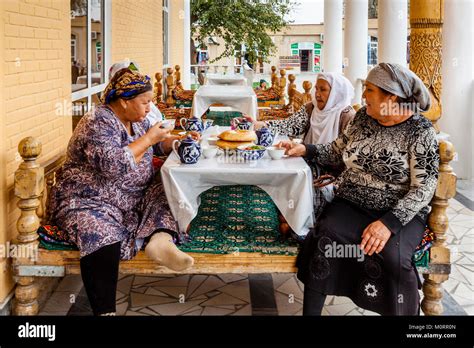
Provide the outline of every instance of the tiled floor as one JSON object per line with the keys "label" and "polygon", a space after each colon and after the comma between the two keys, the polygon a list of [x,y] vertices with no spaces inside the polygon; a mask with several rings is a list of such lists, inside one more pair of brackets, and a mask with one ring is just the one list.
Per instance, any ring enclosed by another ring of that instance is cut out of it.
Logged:
{"label": "tiled floor", "polygon": [[[252,275],[242,274],[222,274],[220,275],[178,275],[144,276],[122,275],[119,281],[117,295],[117,314],[130,316],[145,315],[198,315],[302,315],[303,286],[293,274]],[[453,198],[447,213],[451,222],[446,240],[452,251],[452,271],[448,281],[443,284],[445,291],[444,302],[447,314],[465,314],[474,315],[474,212]],[[90,309],[80,276],[67,276],[61,283],[41,311],[41,315],[91,315]],[[375,313],[357,308],[349,298],[328,296],[322,315],[375,315]],[[471,190],[469,185],[464,185],[463,189]]]}

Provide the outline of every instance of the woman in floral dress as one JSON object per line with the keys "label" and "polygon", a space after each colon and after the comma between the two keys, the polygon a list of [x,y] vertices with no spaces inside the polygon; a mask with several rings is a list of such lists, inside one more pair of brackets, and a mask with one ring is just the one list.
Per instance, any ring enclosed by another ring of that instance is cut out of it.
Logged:
{"label": "woman in floral dress", "polygon": [[160,122],[152,127],[146,117],[152,97],[152,88],[149,77],[123,68],[115,74],[102,95],[103,105],[97,107],[81,119],[68,145],[66,162],[59,174],[51,198],[51,211],[54,221],[59,228],[67,232],[70,238],[79,248],[81,258],[80,262],[82,278],[95,315],[115,314],[115,298],[118,276],[119,260],[131,260],[146,242],[145,252],[149,257],[174,270],[183,270],[193,265],[193,258],[178,250],[174,243],[178,240],[177,225],[170,211],[161,183],[154,181],[155,174],[152,163],[154,148],[169,148],[169,130],[161,128]]}

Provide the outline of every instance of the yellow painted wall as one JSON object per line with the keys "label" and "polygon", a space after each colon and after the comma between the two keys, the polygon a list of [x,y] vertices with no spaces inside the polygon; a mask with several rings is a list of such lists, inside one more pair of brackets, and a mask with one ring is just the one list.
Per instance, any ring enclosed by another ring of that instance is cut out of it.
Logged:
{"label": "yellow painted wall", "polygon": [[170,59],[169,63],[174,67],[176,65],[180,65],[183,69],[184,61],[184,33],[183,29],[184,23],[184,0],[173,0],[169,2],[171,3],[170,13],[170,49],[169,47],[170,55]]}
{"label": "yellow painted wall", "polygon": [[161,71],[163,59],[162,47],[162,0],[112,0],[112,62],[115,62],[127,59],[134,60],[139,64],[141,72],[153,77],[156,72]]}
{"label": "yellow painted wall", "polygon": [[[2,29],[0,33],[1,50],[0,61],[0,77],[2,84],[0,99],[0,127],[2,136],[0,140],[0,195],[0,243],[4,243],[16,237],[16,223],[19,213],[13,193],[13,175],[20,162],[17,150],[18,141],[27,136],[35,136],[43,143],[43,152],[39,160],[44,162],[64,150],[71,134],[71,118],[67,114],[67,108],[57,108],[70,102],[71,69],[70,64],[70,26],[69,1],[59,0],[1,0],[0,15]],[[9,260],[0,259],[0,300],[1,302],[14,287],[9,270]]]}
{"label": "yellow painted wall", "polygon": [[[1,125],[5,125],[4,101],[5,97],[4,82],[4,62],[0,60],[0,87],[0,231],[1,243],[5,239],[7,222],[6,221],[7,211],[6,198],[7,194],[6,181],[6,154],[5,149],[6,129]],[[11,284],[6,282],[5,278],[9,276],[7,272],[8,268],[8,263],[0,259],[0,298],[4,298],[11,288]],[[0,28],[4,28],[4,2],[0,0]],[[4,44],[5,38],[2,33],[0,36],[0,52],[4,52]],[[0,58],[4,56],[0,54]]]}

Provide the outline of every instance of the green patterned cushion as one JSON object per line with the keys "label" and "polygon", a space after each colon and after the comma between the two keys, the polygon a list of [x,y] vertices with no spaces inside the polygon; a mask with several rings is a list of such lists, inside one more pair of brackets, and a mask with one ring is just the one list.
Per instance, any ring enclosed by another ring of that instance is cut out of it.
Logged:
{"label": "green patterned cushion", "polygon": [[242,113],[237,111],[210,111],[206,114],[206,118],[214,120],[214,121],[213,125],[224,126],[230,126],[231,124],[232,119],[238,117],[242,117]]}
{"label": "green patterned cushion", "polygon": [[195,252],[221,254],[239,252],[260,252],[269,254],[288,255],[297,255],[297,242],[290,239],[284,241],[280,239],[278,209],[266,192],[255,186],[217,186],[200,194],[201,202],[196,218],[192,221],[189,234],[192,240],[179,247],[186,252]]}
{"label": "green patterned cushion", "polygon": [[183,107],[187,108],[191,108],[192,106],[192,101],[186,101],[180,100],[176,100],[176,102],[174,106],[177,108]]}

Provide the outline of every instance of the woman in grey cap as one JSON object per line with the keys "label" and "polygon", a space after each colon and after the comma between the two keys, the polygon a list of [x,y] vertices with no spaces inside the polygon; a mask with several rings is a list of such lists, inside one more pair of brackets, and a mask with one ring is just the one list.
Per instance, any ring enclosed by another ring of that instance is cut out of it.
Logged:
{"label": "woman in grey cap", "polygon": [[385,315],[419,315],[419,279],[412,261],[412,256],[424,233],[429,205],[437,184],[439,158],[435,131],[431,123],[419,112],[428,110],[430,106],[429,92],[422,82],[412,71],[399,65],[382,62],[370,71],[366,80],[364,95],[366,106],[360,109],[343,134],[331,143],[311,145],[297,145],[287,142],[283,143],[290,156],[301,156],[318,161],[322,166],[344,164],[346,168],[337,180],[336,197],[322,212],[318,225],[307,235],[297,259],[298,277],[305,285],[303,315],[320,315],[327,295],[348,296],[360,307]]}

